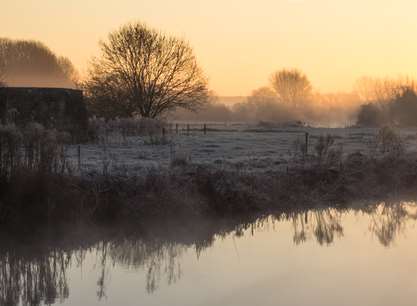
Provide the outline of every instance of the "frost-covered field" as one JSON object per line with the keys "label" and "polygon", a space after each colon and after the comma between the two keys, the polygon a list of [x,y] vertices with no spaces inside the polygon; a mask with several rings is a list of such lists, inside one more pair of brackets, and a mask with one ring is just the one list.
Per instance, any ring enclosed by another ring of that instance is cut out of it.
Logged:
{"label": "frost-covered field", "polygon": [[[316,141],[320,135],[332,135],[335,140],[333,148],[341,151],[344,155],[358,151],[367,154],[372,154],[372,150],[378,129],[362,128],[300,128],[262,129],[241,125],[215,129],[210,127],[205,135],[201,130],[193,129],[188,133],[181,129],[178,135],[174,131],[167,134],[165,144],[150,144],[151,140],[149,136],[124,138],[116,135],[108,137],[107,141],[96,144],[80,144],[81,158],[81,172],[100,171],[104,170],[132,174],[139,174],[147,169],[169,166],[173,159],[186,160],[193,163],[210,164],[222,168],[235,168],[250,171],[263,171],[285,169],[290,162],[300,155],[300,144],[305,144],[305,133],[309,132],[309,153],[314,154]],[[417,152],[417,129],[402,129],[398,131],[404,141],[407,152]],[[74,165],[78,165],[78,146],[72,146],[68,152],[70,160]],[[162,136],[155,136],[153,140],[159,141]]]}

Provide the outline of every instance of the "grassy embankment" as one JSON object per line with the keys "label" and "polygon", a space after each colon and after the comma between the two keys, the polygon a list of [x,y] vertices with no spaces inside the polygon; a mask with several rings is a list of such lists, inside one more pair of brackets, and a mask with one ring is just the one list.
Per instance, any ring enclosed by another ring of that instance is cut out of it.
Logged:
{"label": "grassy embankment", "polygon": [[74,174],[72,166],[66,159],[65,151],[67,138],[65,134],[45,129],[34,123],[23,130],[10,126],[1,126],[0,131],[0,225],[19,226],[26,224],[47,224],[83,220],[97,222],[110,222],[124,220],[137,221],[153,218],[174,218],[200,216],[218,216],[248,214],[265,214],[275,211],[283,211],[321,206],[345,206],[352,200],[382,199],[403,193],[412,198],[417,194],[417,160],[404,152],[399,137],[390,129],[382,129],[376,142],[375,155],[352,154],[342,159],[342,153],[332,148],[333,139],[329,136],[321,137],[311,155],[300,154],[298,165],[285,172],[254,173],[236,170],[220,170],[214,167],[191,164],[181,160],[173,160],[171,167],[165,170],[151,171],[139,176],[120,176],[99,174],[83,177]]}

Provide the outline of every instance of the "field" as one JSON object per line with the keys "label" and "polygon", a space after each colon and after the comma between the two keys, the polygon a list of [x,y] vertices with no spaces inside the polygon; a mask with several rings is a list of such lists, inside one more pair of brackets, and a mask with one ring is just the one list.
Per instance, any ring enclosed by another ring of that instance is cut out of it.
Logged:
{"label": "field", "polygon": [[[273,170],[284,170],[300,157],[308,132],[308,154],[316,154],[316,144],[320,136],[331,135],[335,142],[330,146],[344,156],[356,152],[360,152],[366,155],[376,154],[375,149],[376,136],[380,129],[361,128],[261,128],[244,124],[218,125],[214,124],[208,124],[206,133],[204,133],[202,124],[193,124],[187,130],[185,125],[180,126],[177,134],[175,128],[167,130],[165,136],[158,134],[151,136],[132,136],[122,137],[117,133],[111,133],[100,137],[101,141],[79,145],[72,145],[67,152],[69,159],[75,167],[80,169],[82,173],[106,171],[115,174],[119,173],[137,175],[146,170],[152,168],[168,167],[172,161],[178,161],[197,164],[207,164],[223,169],[234,169],[259,172]],[[417,129],[398,129],[405,148],[408,153],[417,152]]]}

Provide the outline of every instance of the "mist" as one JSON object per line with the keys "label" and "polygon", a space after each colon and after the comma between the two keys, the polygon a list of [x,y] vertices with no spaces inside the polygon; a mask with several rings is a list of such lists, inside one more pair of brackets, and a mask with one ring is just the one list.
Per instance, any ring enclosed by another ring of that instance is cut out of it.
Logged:
{"label": "mist", "polygon": [[349,93],[330,93],[326,94],[316,93],[313,94],[301,104],[296,107],[279,99],[272,89],[267,87],[263,87],[253,91],[251,95],[247,97],[240,97],[240,99],[233,99],[234,103],[230,103],[230,97],[213,96],[210,100],[209,103],[197,112],[193,112],[185,110],[177,110],[170,115],[170,118],[181,121],[190,121],[225,122],[232,121],[237,122],[260,123],[267,123],[271,125],[286,125],[293,124],[297,122],[312,126],[322,126],[331,127],[350,126],[356,124],[356,119],[360,106],[363,102],[357,93],[353,92]]}
{"label": "mist", "polygon": [[192,112],[184,110],[174,112],[171,117],[176,120],[225,122],[229,121],[268,124],[273,126],[304,125],[326,127],[342,127],[355,126],[378,127],[389,125],[407,127],[417,126],[415,116],[417,108],[417,83],[413,78],[402,76],[394,78],[362,77],[357,80],[351,92],[323,93],[314,90],[306,76],[296,69],[288,70],[284,69],[272,75],[270,85],[253,90],[250,96],[241,98],[240,100],[234,99],[232,104],[228,97],[217,97],[213,94],[208,104],[198,112]]}

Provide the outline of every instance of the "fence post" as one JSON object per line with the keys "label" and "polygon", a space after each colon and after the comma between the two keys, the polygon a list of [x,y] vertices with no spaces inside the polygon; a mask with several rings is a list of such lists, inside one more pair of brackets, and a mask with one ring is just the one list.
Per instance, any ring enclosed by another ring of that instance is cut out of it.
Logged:
{"label": "fence post", "polygon": [[77,149],[78,153],[78,170],[81,171],[81,147],[79,144]]}
{"label": "fence post", "polygon": [[203,129],[204,135],[206,135],[207,131],[206,123],[205,125],[204,123]]}
{"label": "fence post", "polygon": [[179,131],[179,127],[177,122],[176,124],[176,133],[177,135]]}
{"label": "fence post", "polygon": [[309,133],[307,132],[305,132],[305,152],[306,156],[308,154],[309,138]]}
{"label": "fence post", "polygon": [[165,127],[163,127],[162,130],[162,136],[165,136],[166,132]]}
{"label": "fence post", "polygon": [[190,129],[190,125],[188,123],[187,125],[187,136],[189,136]]}

